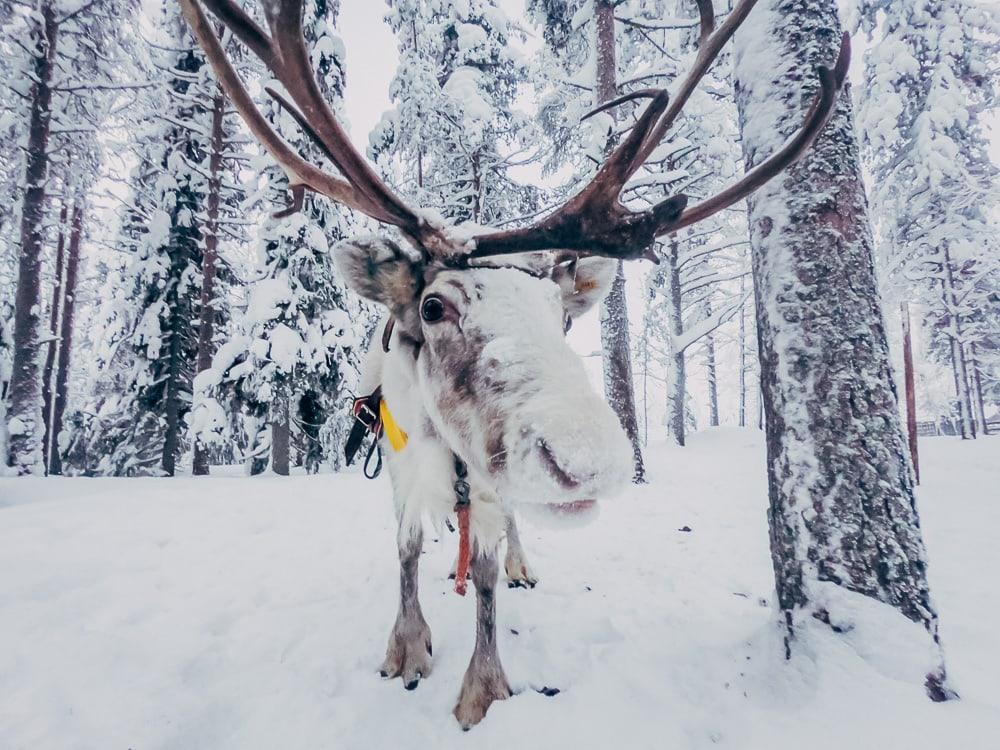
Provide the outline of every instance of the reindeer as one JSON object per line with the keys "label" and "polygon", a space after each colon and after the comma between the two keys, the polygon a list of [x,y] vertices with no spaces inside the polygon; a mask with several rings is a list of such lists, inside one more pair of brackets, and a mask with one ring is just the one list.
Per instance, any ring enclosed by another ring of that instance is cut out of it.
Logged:
{"label": "reindeer", "polygon": [[[358,294],[385,307],[394,323],[376,367],[386,405],[409,440],[401,451],[386,450],[399,523],[400,602],[381,672],[412,689],[431,672],[431,637],[418,600],[417,577],[424,514],[442,519],[457,506],[471,538],[471,577],[477,596],[476,642],[453,714],[464,729],[482,720],[491,704],[512,694],[496,648],[495,589],[498,578],[497,550],[508,508],[531,501],[569,502],[610,495],[631,476],[631,453],[621,427],[610,408],[590,388],[582,366],[563,339],[566,322],[601,299],[623,260],[651,259],[654,240],[702,220],[741,201],[807,152],[827,121],[846,78],[850,51],[845,34],[834,68],[818,68],[819,88],[800,128],[784,146],[719,193],[689,207],[687,196],[675,195],[640,210],[621,204],[621,190],[659,145],[713,61],[756,2],[740,0],[717,29],[710,0],[698,0],[701,29],[698,50],[691,70],[674,84],[672,96],[662,89],[631,92],[599,107],[595,112],[635,99],[649,99],[645,108],[587,185],[565,203],[531,224],[504,230],[449,227],[402,201],[355,149],[316,84],[301,31],[302,0],[263,0],[264,29],[234,0],[179,0],[194,34],[228,96],[252,132],[289,176],[291,202],[284,215],[300,209],[306,189],[314,191],[396,229],[397,236],[358,238],[340,244],[335,251],[341,275]],[[267,90],[318,145],[343,177],[326,172],[301,157],[281,139],[261,113],[225,53],[204,6],[264,63],[286,93]],[[455,584],[464,585],[462,565]]]}

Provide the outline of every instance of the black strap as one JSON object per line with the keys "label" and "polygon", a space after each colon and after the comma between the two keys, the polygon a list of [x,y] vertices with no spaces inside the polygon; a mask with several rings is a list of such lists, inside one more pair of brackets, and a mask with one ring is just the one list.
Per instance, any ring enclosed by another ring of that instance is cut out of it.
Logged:
{"label": "black strap", "polygon": [[[380,413],[381,395],[381,385],[369,395],[355,399],[352,410],[354,422],[345,445],[345,458],[348,465],[352,464],[363,442],[366,435],[370,433],[374,436],[373,445],[377,445],[378,440],[381,436],[382,428]],[[376,469],[375,477],[381,469],[381,456],[379,456],[379,463]],[[373,449],[369,449],[369,459]]]}
{"label": "black strap", "polygon": [[468,506],[470,502],[470,485],[467,479],[468,474],[466,464],[457,454],[453,454],[456,479],[453,485],[456,497],[455,511],[464,506]]}
{"label": "black strap", "polygon": [[[382,453],[377,436],[373,439],[367,454],[363,468],[364,476],[369,479],[375,479],[380,475],[383,466]],[[374,470],[370,470],[369,467],[373,453],[378,458]]]}

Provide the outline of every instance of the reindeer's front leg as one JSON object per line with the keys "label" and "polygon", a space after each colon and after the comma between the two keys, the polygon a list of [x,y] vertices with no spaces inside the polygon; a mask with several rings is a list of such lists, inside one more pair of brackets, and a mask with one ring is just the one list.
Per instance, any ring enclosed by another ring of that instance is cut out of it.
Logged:
{"label": "reindeer's front leg", "polygon": [[400,600],[397,618],[388,643],[386,658],[380,669],[380,674],[384,677],[402,676],[404,687],[408,690],[415,690],[421,677],[429,675],[431,668],[431,657],[432,651],[430,630],[423,616],[418,597],[418,565],[422,547],[423,534],[419,524],[414,528],[407,528],[401,523],[398,542],[400,565]]}
{"label": "reindeer's front leg", "polygon": [[533,588],[539,581],[528,563],[520,538],[513,510],[508,510],[505,517],[507,547],[504,566],[508,581],[508,585],[513,588],[518,587]]}
{"label": "reindeer's front leg", "polygon": [[472,579],[477,595],[477,620],[475,649],[463,681],[461,692],[453,713],[464,730],[469,729],[483,718],[492,702],[505,699],[512,695],[498,655],[496,640],[496,609],[495,594],[499,571],[496,543],[485,554],[476,544],[471,565]]}

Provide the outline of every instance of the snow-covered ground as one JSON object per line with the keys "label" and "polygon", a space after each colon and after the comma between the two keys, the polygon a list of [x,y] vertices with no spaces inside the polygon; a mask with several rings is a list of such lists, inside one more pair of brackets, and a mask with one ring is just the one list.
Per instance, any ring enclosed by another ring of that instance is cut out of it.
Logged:
{"label": "snow-covered ground", "polygon": [[[517,696],[493,706],[483,723],[464,735],[450,714],[474,640],[474,597],[458,598],[445,578],[457,547],[455,535],[430,533],[421,565],[421,601],[434,638],[435,671],[412,693],[375,675],[396,610],[397,566],[387,478],[368,483],[358,475],[279,478],[77,479],[0,479],[0,746],[3,750],[366,748],[776,748],[983,749],[1000,747],[1000,489],[1000,440],[925,439],[921,507],[950,673],[963,700],[932,705],[919,684],[896,679],[889,659],[862,653],[849,637],[816,632],[789,663],[784,660],[773,608],[773,580],[768,556],[762,443],[754,431],[719,430],[695,436],[688,449],[650,448],[651,483],[605,505],[596,523],[564,532],[523,526],[522,536],[541,583],[534,591],[501,589],[498,599],[500,653]],[[558,687],[562,693],[547,699],[531,688]]]}

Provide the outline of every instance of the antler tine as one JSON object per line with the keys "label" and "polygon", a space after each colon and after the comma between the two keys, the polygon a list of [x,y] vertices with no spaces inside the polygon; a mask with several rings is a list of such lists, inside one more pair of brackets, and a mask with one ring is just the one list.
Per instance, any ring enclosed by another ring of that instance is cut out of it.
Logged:
{"label": "antler tine", "polygon": [[[314,74],[302,34],[302,0],[264,0],[262,5],[269,33],[264,30],[233,0],[180,0],[185,15],[227,93],[253,133],[289,175],[292,186],[302,185],[362,212],[380,222],[396,226],[425,252],[433,255],[443,252],[448,248],[442,230],[421,220],[418,214],[394,193],[354,147],[320,90]],[[318,145],[348,181],[340,180],[322,171],[302,158],[282,140],[258,109],[228,59],[202,8],[202,3],[264,63],[291,98],[291,103],[272,89],[267,90]],[[301,204],[302,194],[293,190],[292,209]]]}
{"label": "antler tine", "polygon": [[213,14],[228,28],[260,59],[270,65],[270,61],[274,55],[273,44],[261,27],[233,0],[215,0],[210,6]]}
{"label": "antler tine", "polygon": [[334,163],[358,191],[390,218],[388,222],[416,233],[420,222],[415,212],[392,191],[358,152],[319,89],[301,31],[302,11],[302,0],[277,0],[264,3],[265,12],[281,62],[279,69],[273,71],[300,110],[302,119],[310,125],[308,132],[323,142]]}
{"label": "antler tine", "polygon": [[820,66],[817,71],[820,82],[820,90],[814,99],[801,127],[786,143],[782,148],[746,173],[742,179],[715,195],[686,210],[673,222],[664,222],[657,230],[658,234],[676,231],[696,223],[735,204],[745,198],[796,161],[810,148],[826,124],[835,108],[837,96],[846,79],[850,60],[850,35],[845,32],[842,37],[837,60],[833,70]]}
{"label": "antler tine", "polygon": [[[197,0],[179,0],[184,14],[196,39],[203,50],[221,85],[253,134],[262,144],[286,173],[293,188],[298,185],[306,186],[350,207],[365,211],[366,203],[350,184],[325,173],[303,159],[284,142],[255,105],[242,80],[229,61],[217,36]],[[256,25],[228,0],[217,0],[227,8],[222,13],[233,25],[229,26],[240,39],[253,39],[253,46],[263,50],[265,55],[271,55],[270,41]],[[253,24],[252,28],[244,26],[244,20]]]}
{"label": "antler tine", "polygon": [[[844,34],[834,69],[819,68],[820,90],[797,133],[778,151],[748,172],[741,180],[715,196],[687,209],[685,195],[673,196],[644,211],[633,211],[620,204],[620,193],[626,181],[644,164],[684,107],[702,77],[757,1],[741,0],[716,30],[710,0],[697,0],[702,23],[701,44],[692,68],[669,99],[665,91],[658,92],[625,138],[604,163],[590,183],[558,209],[530,226],[478,235],[469,258],[559,248],[569,251],[622,259],[655,258],[652,248],[655,238],[693,224],[738,202],[796,161],[812,145],[833,112],[837,96],[845,83],[850,57],[849,37]],[[637,91],[602,105],[594,112],[649,94]]]}
{"label": "antler tine", "polygon": [[688,100],[723,48],[756,4],[757,0],[741,0],[731,11],[721,26],[714,28],[714,11],[710,0],[697,0],[699,9],[701,28],[698,50],[691,69],[673,94],[671,105],[649,133],[639,152],[641,160],[636,168],[645,162],[658,145],[683,109]]}
{"label": "antler tine", "polygon": [[703,48],[707,40],[714,30],[715,25],[714,8],[711,0],[696,0],[699,12],[700,20],[699,49]]}
{"label": "antler tine", "polygon": [[590,110],[579,119],[582,122],[602,112],[613,108],[629,101],[645,98],[655,98],[661,91],[661,89],[651,88],[646,88],[624,94],[616,98],[606,102]]}
{"label": "antler tine", "polygon": [[[338,164],[337,158],[304,117],[286,98],[270,87],[265,87],[265,92],[270,96],[286,111],[291,115],[296,122],[332,163]],[[384,223],[397,224],[397,218],[383,210],[380,204],[365,196],[361,196],[367,207],[362,209],[366,213],[373,218]],[[301,195],[293,195],[294,202],[288,210],[275,214],[275,218],[282,218],[298,211],[303,205]]]}

